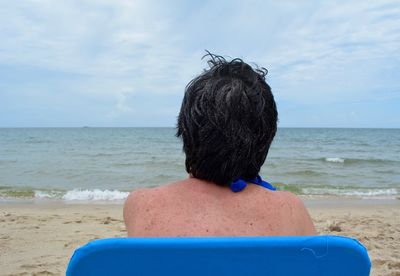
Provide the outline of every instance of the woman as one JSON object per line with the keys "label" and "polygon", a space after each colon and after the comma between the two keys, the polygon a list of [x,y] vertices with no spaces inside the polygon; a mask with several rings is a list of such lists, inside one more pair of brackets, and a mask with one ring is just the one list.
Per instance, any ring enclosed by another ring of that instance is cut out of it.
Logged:
{"label": "woman", "polygon": [[124,219],[129,236],[232,236],[315,235],[315,229],[308,213],[300,199],[289,192],[279,191],[258,176],[260,169],[264,162],[277,129],[277,112],[275,102],[269,86],[265,81],[266,69],[254,69],[240,59],[226,60],[219,56],[208,54],[210,68],[191,81],[187,86],[177,124],[177,136],[182,138],[184,151],[186,156],[186,168],[189,178],[156,188],[135,190],[129,195],[124,207]]}

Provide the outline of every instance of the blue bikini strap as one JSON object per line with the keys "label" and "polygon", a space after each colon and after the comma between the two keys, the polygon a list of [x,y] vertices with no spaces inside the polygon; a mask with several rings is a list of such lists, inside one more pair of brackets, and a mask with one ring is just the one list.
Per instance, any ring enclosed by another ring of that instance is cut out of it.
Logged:
{"label": "blue bikini strap", "polygon": [[231,183],[230,187],[233,192],[239,192],[245,189],[247,185],[247,182],[249,182],[266,188],[270,190],[275,191],[276,189],[274,186],[267,182],[263,180],[262,179],[258,174],[255,178],[251,179],[247,179],[239,178]]}

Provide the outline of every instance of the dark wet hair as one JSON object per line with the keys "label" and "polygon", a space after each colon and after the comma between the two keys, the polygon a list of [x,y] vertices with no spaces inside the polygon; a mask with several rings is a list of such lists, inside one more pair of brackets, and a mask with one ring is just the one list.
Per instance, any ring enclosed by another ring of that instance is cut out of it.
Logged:
{"label": "dark wet hair", "polygon": [[239,177],[252,178],[258,174],[266,158],[268,151],[277,129],[277,108],[270,87],[265,81],[265,77],[268,71],[264,68],[253,68],[238,57],[229,61],[222,57],[207,52],[209,68],[195,78],[187,85],[177,123],[177,137],[181,137],[183,141],[183,150],[186,155],[186,169],[193,177],[213,182],[220,185],[228,185]]}

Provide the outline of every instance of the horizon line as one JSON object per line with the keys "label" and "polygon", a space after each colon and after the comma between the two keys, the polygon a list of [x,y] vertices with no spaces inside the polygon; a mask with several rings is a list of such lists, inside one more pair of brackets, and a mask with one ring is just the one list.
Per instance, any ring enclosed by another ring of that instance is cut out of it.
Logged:
{"label": "horizon line", "polygon": [[[174,126],[0,126],[0,129],[44,129],[57,128],[62,129],[60,128],[69,129],[102,128],[177,128]],[[349,127],[343,126],[345,127],[331,126],[285,126],[279,127],[277,128],[286,129],[284,128],[291,129],[400,129],[400,127]]]}

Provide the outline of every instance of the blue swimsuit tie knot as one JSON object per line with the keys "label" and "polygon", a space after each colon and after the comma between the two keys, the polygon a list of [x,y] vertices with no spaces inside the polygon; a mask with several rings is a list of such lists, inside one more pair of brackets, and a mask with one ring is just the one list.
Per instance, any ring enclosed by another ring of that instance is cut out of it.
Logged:
{"label": "blue swimsuit tie knot", "polygon": [[262,179],[258,174],[255,178],[251,179],[247,179],[247,182],[246,181],[245,179],[239,178],[232,182],[230,186],[231,190],[236,193],[241,191],[245,189],[247,185],[247,183],[248,182],[261,186],[270,190],[275,191],[276,189],[274,186],[267,182],[263,180]]}

